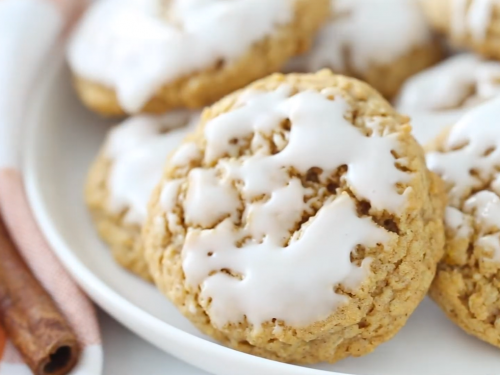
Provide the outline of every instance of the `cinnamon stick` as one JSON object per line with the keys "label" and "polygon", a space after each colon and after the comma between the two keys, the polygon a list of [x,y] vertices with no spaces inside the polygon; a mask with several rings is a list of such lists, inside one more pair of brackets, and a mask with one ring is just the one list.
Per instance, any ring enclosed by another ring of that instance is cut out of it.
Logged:
{"label": "cinnamon stick", "polygon": [[0,320],[8,336],[23,357],[25,362],[31,369],[35,375],[66,375],[75,365],[81,352],[76,336],[52,299],[36,279],[16,249],[0,217]]}

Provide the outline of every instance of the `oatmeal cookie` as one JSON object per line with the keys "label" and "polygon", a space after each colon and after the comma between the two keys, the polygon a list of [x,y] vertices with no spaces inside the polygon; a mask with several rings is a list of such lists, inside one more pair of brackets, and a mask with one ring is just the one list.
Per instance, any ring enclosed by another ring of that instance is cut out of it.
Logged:
{"label": "oatmeal cookie", "polygon": [[75,78],[75,86],[83,102],[91,109],[105,115],[120,115],[126,113],[148,112],[161,113],[176,107],[199,108],[212,103],[228,93],[281,68],[291,57],[307,50],[313,37],[330,13],[329,0],[241,0],[237,1],[215,0],[154,0],[150,1],[130,0],[104,0],[93,4],[74,34],[68,50],[68,59]]}
{"label": "oatmeal cookie", "polygon": [[477,107],[469,112],[450,129],[446,131],[431,145],[427,157],[428,167],[443,177],[449,194],[449,205],[446,211],[446,255],[438,267],[438,272],[430,290],[430,295],[451,319],[466,332],[500,348],[500,176],[499,172],[500,162],[500,99],[494,99]]}
{"label": "oatmeal cookie", "polygon": [[[160,180],[164,163],[168,155],[181,141],[193,126],[199,116],[186,112],[175,112],[159,117],[147,116],[143,115],[131,118],[111,130],[101,151],[90,169],[85,190],[86,201],[100,235],[110,246],[114,257],[119,264],[146,280],[151,280],[143,254],[143,247],[141,237],[141,229],[146,217],[147,203],[153,189]],[[188,126],[182,127],[190,122]]]}
{"label": "oatmeal cookie", "polygon": [[287,68],[288,71],[315,71],[321,68],[329,68],[337,73],[349,75],[366,81],[386,97],[390,99],[396,95],[402,84],[407,78],[439,61],[442,55],[442,50],[418,5],[418,0],[332,0],[332,17],[319,33],[310,52],[303,56],[294,59]]}
{"label": "oatmeal cookie", "polygon": [[357,80],[322,71],[316,74],[273,75],[227,97],[204,111],[197,130],[169,158],[162,181],[153,194],[144,235],[147,263],[157,286],[201,331],[238,350],[280,361],[299,363],[333,362],[349,356],[365,355],[396,334],[426,294],[444,249],[443,213],[446,202],[440,179],[426,169],[423,151],[411,135],[407,117],[399,115],[375,90]]}

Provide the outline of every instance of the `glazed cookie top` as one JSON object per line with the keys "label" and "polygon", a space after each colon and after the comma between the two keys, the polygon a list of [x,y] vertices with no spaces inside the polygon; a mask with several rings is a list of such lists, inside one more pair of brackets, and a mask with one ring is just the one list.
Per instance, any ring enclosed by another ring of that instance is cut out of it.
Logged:
{"label": "glazed cookie top", "polygon": [[[371,258],[366,256],[359,265],[351,261],[352,253],[360,248],[384,250],[398,235],[378,224],[368,215],[358,213],[364,209],[398,215],[406,209],[413,172],[403,168],[408,161],[400,138],[409,137],[409,127],[404,126],[405,118],[395,114],[385,101],[360,82],[357,95],[336,87],[307,89],[292,85],[290,81],[270,87],[258,82],[250,88],[229,97],[204,113],[201,127],[193,138],[173,154],[168,165],[160,199],[172,245],[181,247],[182,267],[188,289],[200,290],[199,301],[217,327],[245,320],[256,328],[273,319],[295,327],[303,327],[326,318],[347,301],[347,297],[335,290],[341,283],[346,289],[358,290],[369,277]],[[326,75],[326,79],[349,83],[354,81]],[[362,88],[374,96],[364,95]],[[198,151],[186,153],[185,148]]]}
{"label": "glazed cookie top", "polygon": [[494,7],[500,5],[499,0],[451,0],[452,6],[451,13],[451,29],[453,36],[460,38],[470,34],[474,41],[481,41],[485,39],[487,34],[488,29],[493,13]]}
{"label": "glazed cookie top", "polygon": [[138,112],[161,86],[191,73],[209,68],[220,62],[231,62],[243,55],[253,43],[273,33],[277,26],[291,22],[295,0],[242,0],[236,1],[212,0],[104,0],[93,4],[74,34],[68,50],[69,62],[75,74],[114,89],[121,105],[128,113]]}
{"label": "glazed cookie top", "polygon": [[500,262],[500,175],[498,171],[500,164],[500,99],[497,98],[479,106],[469,112],[442,138],[437,141],[435,151],[428,153],[427,159],[429,168],[442,176],[449,189],[449,207],[446,214],[446,224],[453,238],[461,238],[473,240],[475,246],[488,249],[496,260]]}
{"label": "glazed cookie top", "polygon": [[110,131],[104,151],[104,155],[110,162],[110,167],[107,184],[109,191],[109,208],[114,212],[120,212],[126,209],[125,222],[141,225],[145,221],[147,213],[147,204],[154,186],[160,181],[164,164],[167,157],[180,143],[197,122],[199,115],[186,111],[177,111],[159,117],[142,115],[130,118]]}
{"label": "glazed cookie top", "polygon": [[448,59],[443,62],[412,77],[404,85],[398,99],[398,108],[405,110],[414,110],[435,111],[455,109],[480,103],[500,94],[500,63],[495,61],[488,61],[472,54],[459,54]]}
{"label": "glazed cookie top", "polygon": [[324,67],[328,67],[335,71],[344,71],[348,69],[353,69],[358,72],[365,72],[373,64],[383,65],[388,64],[410,51],[415,47],[429,42],[432,36],[425,18],[418,5],[418,0],[332,0],[333,18],[320,32],[311,51],[296,63],[310,71],[314,71]]}

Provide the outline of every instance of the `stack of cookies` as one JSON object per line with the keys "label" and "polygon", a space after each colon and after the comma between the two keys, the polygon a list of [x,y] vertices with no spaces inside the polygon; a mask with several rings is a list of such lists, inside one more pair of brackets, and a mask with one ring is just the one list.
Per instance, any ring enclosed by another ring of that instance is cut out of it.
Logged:
{"label": "stack of cookies", "polygon": [[[500,348],[500,123],[500,63],[490,59],[500,58],[500,2],[470,0],[101,0],[90,7],[71,39],[67,54],[78,94],[88,108],[104,116],[129,116],[110,131],[89,173],[84,195],[99,233],[120,265],[153,284],[202,332],[235,349],[274,360],[295,363],[334,362],[350,356],[364,356],[396,334],[428,293],[453,321],[469,333]],[[411,119],[395,110],[390,100],[404,113],[421,114],[419,127],[439,126],[431,118],[448,127],[439,138],[423,146],[413,137]],[[457,47],[474,51],[454,54]]]}

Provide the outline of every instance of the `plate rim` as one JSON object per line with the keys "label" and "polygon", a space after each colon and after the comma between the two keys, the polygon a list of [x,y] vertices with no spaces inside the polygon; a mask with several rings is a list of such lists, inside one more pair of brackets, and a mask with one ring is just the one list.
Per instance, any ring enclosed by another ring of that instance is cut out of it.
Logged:
{"label": "plate rim", "polygon": [[155,330],[165,337],[188,350],[195,353],[199,351],[218,359],[239,363],[243,369],[251,367],[253,371],[261,371],[266,374],[313,375],[350,375],[345,373],[326,371],[283,363],[243,353],[216,343],[211,342],[175,327],[153,316],[117,293],[82,263],[72,251],[70,246],[59,234],[57,228],[52,219],[40,189],[37,174],[36,162],[38,133],[38,120],[43,112],[45,102],[58,75],[65,65],[65,59],[64,48],[56,48],[51,55],[50,64],[45,64],[48,68],[45,75],[38,81],[32,93],[32,101],[25,114],[24,142],[21,147],[23,158],[21,171],[24,178],[27,199],[38,227],[54,253],[75,282],[79,285],[92,300],[121,324],[134,333],[161,350],[204,371],[212,371],[197,365],[161,348],[131,321],[139,322],[147,331]]}

